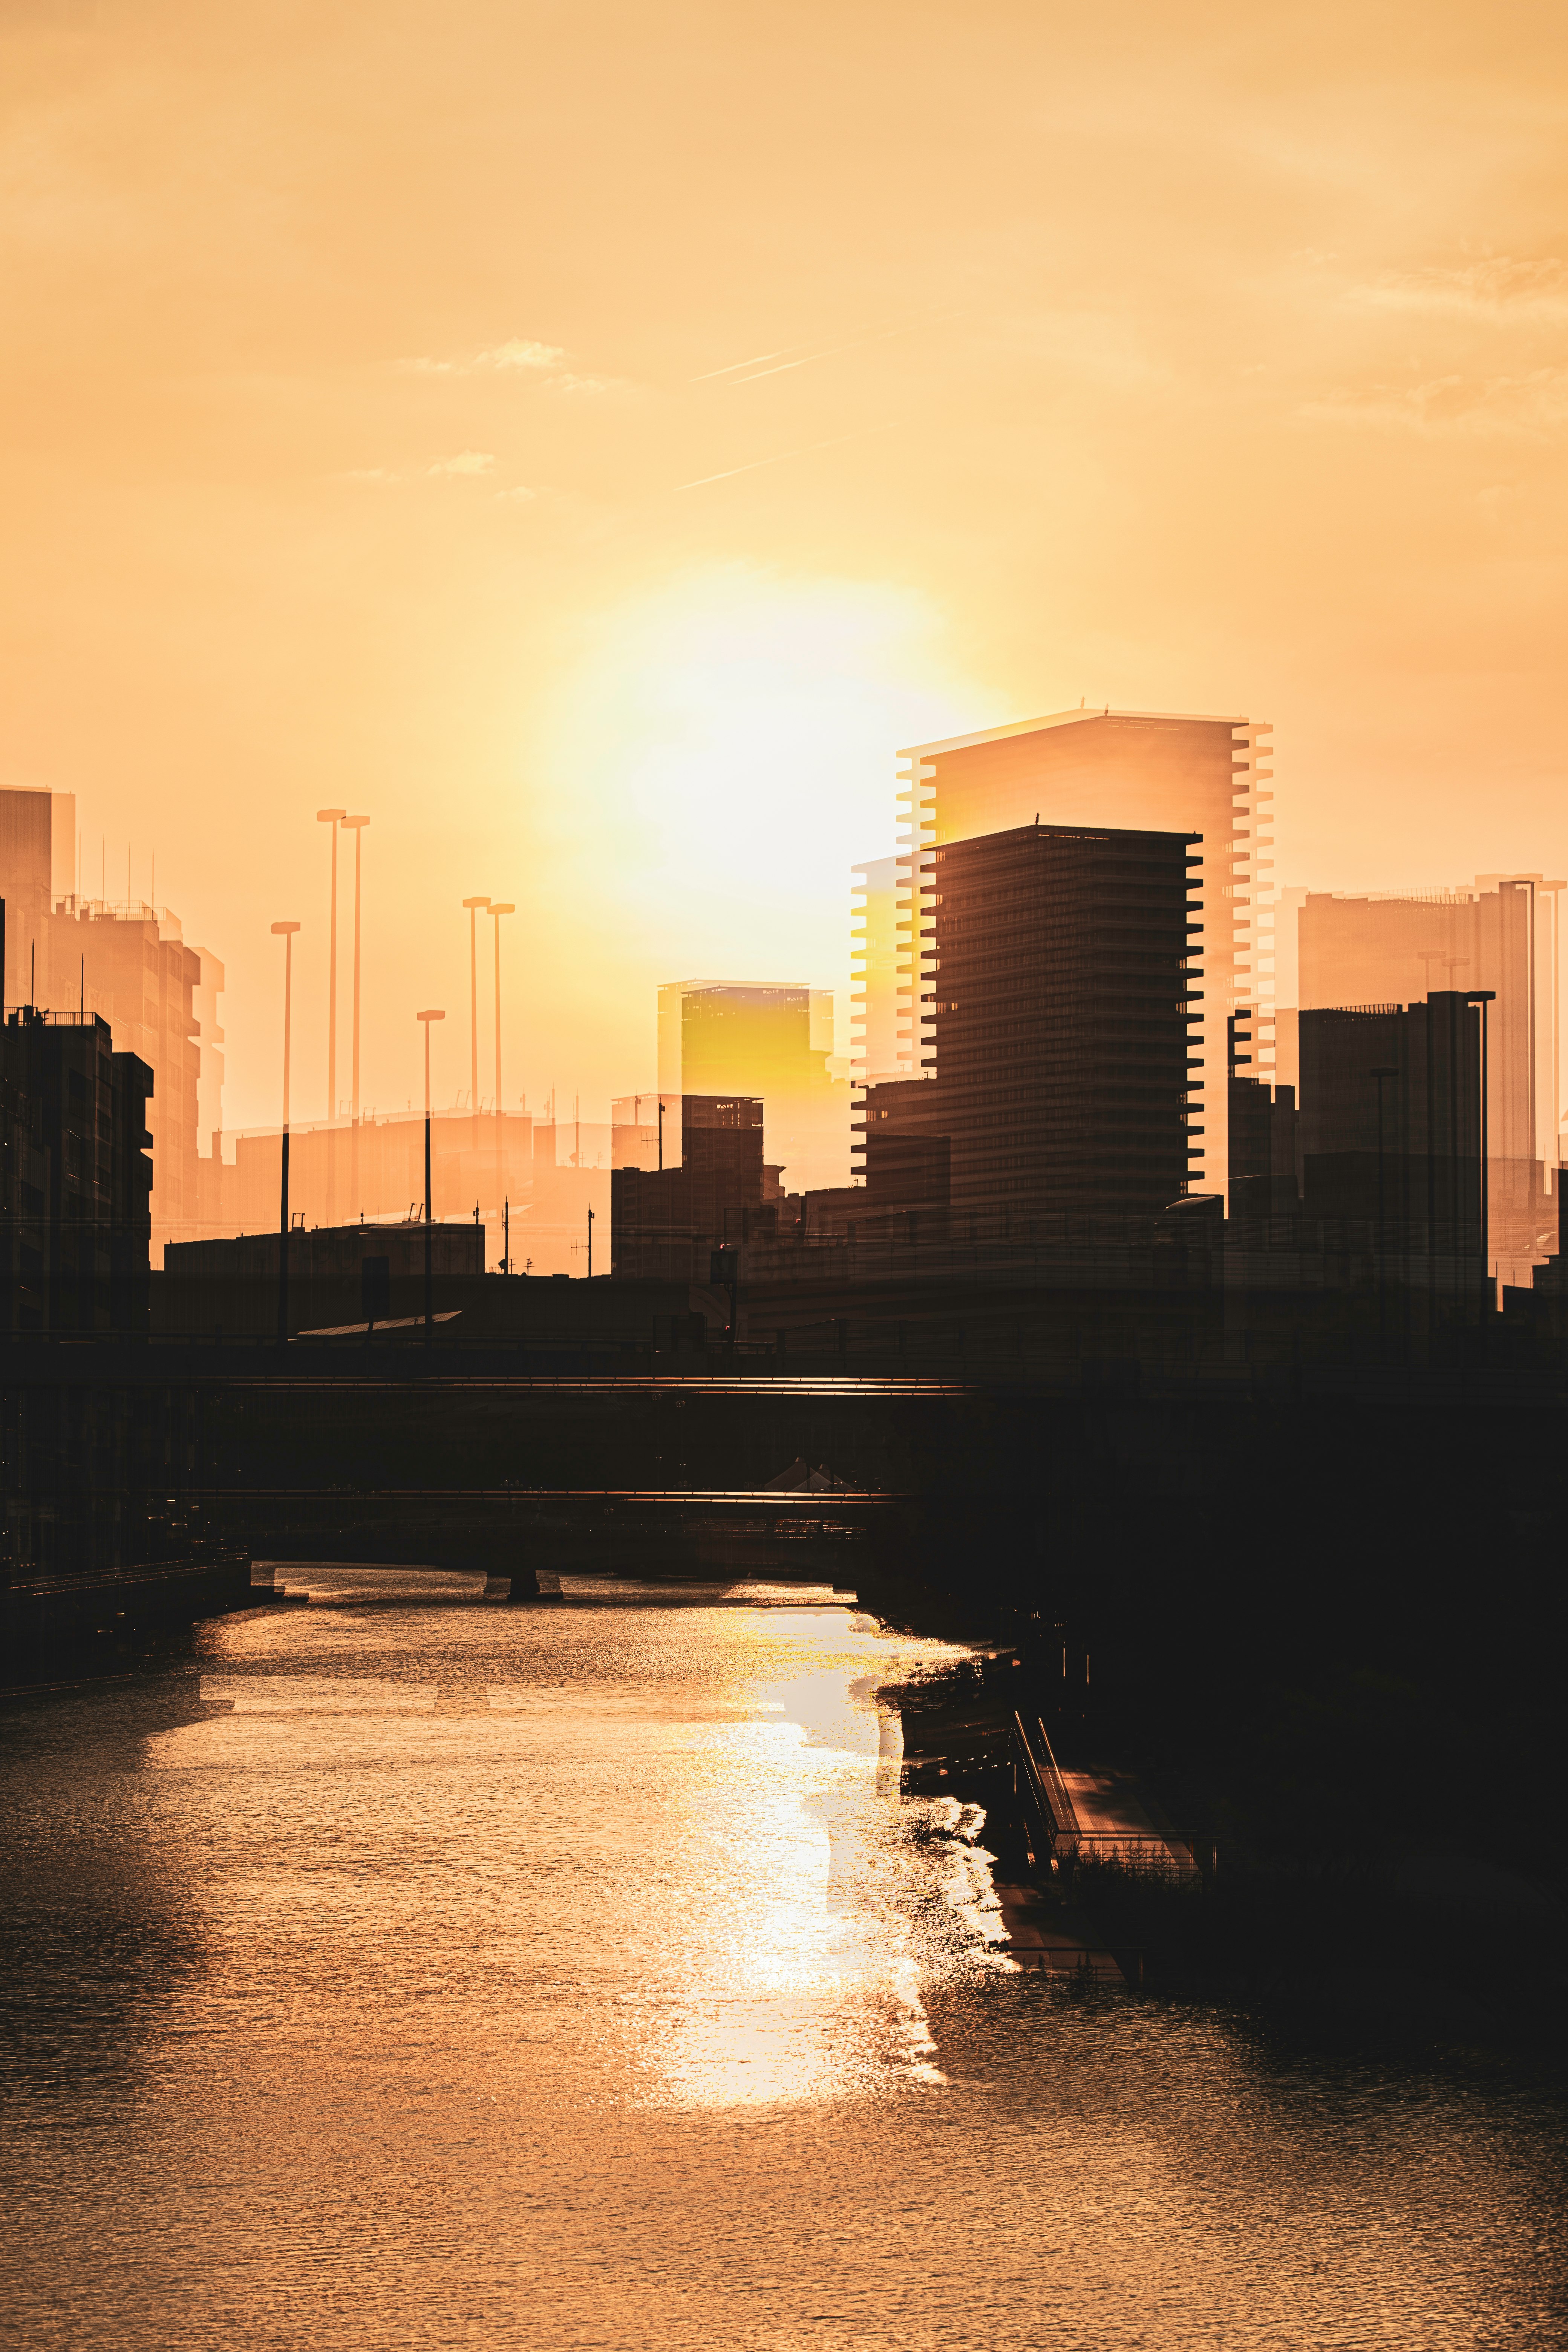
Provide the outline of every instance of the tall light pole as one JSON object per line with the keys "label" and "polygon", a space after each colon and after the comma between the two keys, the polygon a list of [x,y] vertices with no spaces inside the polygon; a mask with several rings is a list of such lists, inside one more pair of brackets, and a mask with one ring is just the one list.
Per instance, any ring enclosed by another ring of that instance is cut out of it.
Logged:
{"label": "tall light pole", "polygon": [[476,1157],[476,1183],[479,1180],[477,1163],[479,1144],[478,1080],[477,977],[477,911],[489,906],[489,898],[481,896],[466,898],[461,904],[470,912],[470,1139]]}
{"label": "tall light pole", "polygon": [[337,1114],[336,1073],[337,940],[337,829],[346,812],[336,808],[317,811],[317,822],[329,824],[331,847],[328,1043],[327,1085],[328,1088],[326,1153],[327,1157],[327,1200],[329,1225],[336,1223],[336,1142],[331,1129]]}
{"label": "tall light pole", "polygon": [[425,1102],[424,1127],[425,1171],[425,1246],[424,1250],[425,1338],[427,1345],[433,1338],[432,1196],[430,1044],[430,1024],[445,1019],[444,1010],[426,1010],[417,1013],[416,1018],[424,1026]]}
{"label": "tall light pole", "polygon": [[502,1088],[501,998],[500,954],[500,918],[516,911],[512,902],[493,902],[489,903],[488,911],[496,919],[493,939],[494,994],[495,1086],[497,1176],[498,1192],[502,1188],[504,1143]]}
{"label": "tall light pole", "polygon": [[285,969],[280,1205],[278,1337],[279,1347],[288,1345],[289,1329],[289,1171],[291,986],[291,938],[301,929],[299,921],[281,921],[271,924],[272,934],[285,937]]}
{"label": "tall light pole", "polygon": [[331,826],[331,866],[329,949],[328,1065],[328,1097],[327,1116],[330,1123],[337,1115],[336,1074],[337,876],[337,830],[347,813],[342,809],[330,808],[317,811],[317,821]]}
{"label": "tall light pole", "polygon": [[351,1191],[350,1214],[361,1208],[359,1160],[360,1085],[361,935],[363,829],[371,822],[367,814],[347,814],[340,821],[344,828],[353,831],[355,840],[352,991]]}

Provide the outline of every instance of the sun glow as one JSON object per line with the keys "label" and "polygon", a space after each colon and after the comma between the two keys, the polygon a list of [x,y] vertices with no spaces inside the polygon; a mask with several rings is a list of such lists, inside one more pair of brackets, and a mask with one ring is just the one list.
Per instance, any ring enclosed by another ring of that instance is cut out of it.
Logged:
{"label": "sun glow", "polygon": [[595,898],[614,897],[632,936],[666,978],[710,968],[733,977],[843,980],[847,974],[848,867],[855,860],[891,852],[893,756],[900,744],[961,728],[988,700],[948,662],[938,614],[918,595],[877,583],[785,577],[737,566],[689,578],[606,616],[562,686],[551,730],[551,772],[569,787],[554,798],[555,856],[582,856],[593,868]]}

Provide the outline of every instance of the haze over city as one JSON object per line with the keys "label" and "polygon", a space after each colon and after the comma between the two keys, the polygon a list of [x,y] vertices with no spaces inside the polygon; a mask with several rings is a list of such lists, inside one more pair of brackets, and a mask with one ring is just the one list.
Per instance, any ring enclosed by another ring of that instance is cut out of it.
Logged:
{"label": "haze over city", "polygon": [[[278,1118],[276,918],[298,918],[296,1115],[324,1100],[325,854],[316,807],[367,809],[365,1099],[390,1108],[417,1094],[416,1003],[461,1003],[468,893],[510,898],[509,1088],[606,1097],[649,1080],[655,984],[700,971],[845,986],[848,864],[889,850],[897,748],[1076,706],[1269,714],[1277,728],[1279,881],[1346,889],[1434,885],[1519,863],[1562,869],[1568,845],[1554,676],[1568,328],[1560,18],[1543,7],[1051,12],[618,10],[197,8],[39,3],[5,11],[4,107],[8,683],[3,781],[77,793],[86,889],[151,891],[227,962],[228,1126]],[[437,1085],[467,1083],[457,1031]]]}
{"label": "haze over city", "polygon": [[1538,0],[1249,5],[486,0],[0,0],[0,2309],[27,2352],[1562,2352],[1568,2339],[1567,1810],[1568,1265],[1563,1255],[1564,551],[1568,537],[1568,15]]}

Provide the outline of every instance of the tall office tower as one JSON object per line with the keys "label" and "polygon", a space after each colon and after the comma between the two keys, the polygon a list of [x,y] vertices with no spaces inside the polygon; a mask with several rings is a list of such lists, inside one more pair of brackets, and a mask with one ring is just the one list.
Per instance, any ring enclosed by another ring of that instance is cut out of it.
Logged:
{"label": "tall office tower", "polygon": [[1484,1195],[1481,1149],[1481,1070],[1483,1034],[1479,1008],[1457,992],[1442,991],[1407,1007],[1394,1005],[1304,1011],[1300,1025],[1300,1091],[1299,1134],[1303,1211],[1311,1217],[1356,1219],[1379,1229],[1383,1252],[1463,1262],[1467,1282],[1479,1283]]}
{"label": "tall office tower", "polygon": [[948,1199],[956,1235],[1025,1240],[1030,1220],[1059,1212],[1156,1215],[1188,1189],[1189,1037],[1199,996],[1189,952],[1199,919],[1193,898],[1199,855],[1194,835],[1039,824],[937,845],[928,854],[925,903],[931,914],[934,983],[928,998],[933,1076],[870,1088],[868,1098],[867,1168],[877,1194],[894,1189],[883,1173],[901,1136],[948,1139]]}
{"label": "tall office tower", "polygon": [[148,1122],[153,1135],[153,1238],[155,1255],[168,1239],[194,1238],[203,1231],[205,1197],[198,1155],[202,1058],[195,999],[204,975],[202,953],[184,946],[178,919],[138,900],[112,906],[67,898],[50,919],[53,1000],[61,1010],[79,1004],[108,1019],[117,1048],[138,1055],[153,1074]]}
{"label": "tall office tower", "polygon": [[832,992],[801,984],[692,981],[666,984],[658,990],[658,1091],[664,1101],[668,1163],[671,1118],[683,1096],[761,1097],[764,1105],[764,1159],[785,1169],[785,1181],[792,1192],[842,1183],[847,1178],[850,1088],[836,1080],[827,1067],[834,1045]]}
{"label": "tall office tower", "polygon": [[8,1005],[64,1003],[66,998],[56,991],[50,968],[50,918],[56,901],[74,887],[76,844],[76,797],[37,788],[0,788],[0,896],[6,907],[3,996]]}
{"label": "tall office tower", "polygon": [[0,897],[6,900],[5,997],[8,1003],[33,1001],[58,1013],[100,1013],[110,1024],[115,1048],[139,1055],[153,1074],[149,1124],[153,1136],[153,1245],[210,1230],[216,1209],[216,1169],[200,1159],[200,1135],[222,1129],[222,1031],[216,1024],[217,998],[224,986],[223,965],[206,950],[186,947],[178,918],[136,900],[110,904],[76,895],[76,796],[42,791],[0,790]]}
{"label": "tall office tower", "polygon": [[1491,875],[1451,889],[1355,895],[1291,891],[1282,905],[1279,1029],[1282,1075],[1295,1076],[1290,1066],[1297,1010],[1407,1004],[1440,991],[1492,991],[1486,1021],[1489,1250],[1501,1280],[1527,1286],[1530,1267],[1550,1257],[1554,1244],[1561,1095],[1559,895],[1568,884],[1536,874]]}
{"label": "tall office tower", "polygon": [[931,1049],[930,1012],[916,1002],[930,983],[921,937],[929,923],[931,853],[950,842],[1030,824],[1200,833],[1206,982],[1196,1049],[1205,1097],[1201,1157],[1193,1162],[1194,1187],[1223,1193],[1227,1181],[1226,1018],[1240,1004],[1256,1014],[1258,1073],[1270,1076],[1274,1060],[1271,910],[1261,904],[1262,875],[1271,872],[1271,774],[1268,724],[1241,718],[1208,718],[1080,709],[914,748],[900,755],[907,766],[898,798],[905,808],[898,878],[899,1015],[910,1024],[908,1072],[913,1077]]}

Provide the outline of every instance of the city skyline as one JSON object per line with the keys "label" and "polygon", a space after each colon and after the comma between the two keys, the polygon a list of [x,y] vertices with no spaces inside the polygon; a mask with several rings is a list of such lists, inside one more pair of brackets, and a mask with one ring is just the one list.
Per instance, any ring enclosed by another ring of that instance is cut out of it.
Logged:
{"label": "city skyline", "polygon": [[[1555,685],[1564,314],[1560,132],[1544,101],[1563,36],[1535,17],[1355,20],[1213,12],[1196,30],[1134,8],[1135,37],[1005,12],[973,53],[930,21],[900,28],[889,106],[883,55],[800,20],[786,66],[762,26],[697,13],[685,29],[743,100],[744,141],[635,16],[553,27],[538,87],[593,73],[601,41],[622,61],[589,120],[539,104],[521,25],[488,4],[437,37],[321,14],[308,39],[243,6],[217,28],[176,0],[145,16],[108,1],[16,16],[0,141],[28,195],[8,214],[11,584],[0,604],[13,687],[0,780],[77,793],[88,884],[132,871],[226,961],[234,1123],[267,1119],[267,921],[294,908],[302,1002],[325,985],[325,891],[307,835],[318,805],[368,808],[366,978],[396,979],[411,938],[430,943],[412,998],[463,1002],[465,927],[432,933],[436,911],[476,891],[511,893],[519,1091],[570,1083],[602,1100],[647,1081],[621,1012],[682,971],[775,971],[845,987],[844,872],[893,849],[887,812],[894,748],[1074,708],[1268,711],[1280,748],[1279,877],[1312,890],[1435,887],[1492,867],[1568,871]],[[402,1007],[367,1019],[366,1098],[401,1103],[414,1087]],[[948,158],[941,202],[901,167],[922,126]],[[324,1039],[301,1036],[301,1099],[324,1092]],[[600,192],[536,238],[558,185]],[[462,170],[425,124],[464,121]],[[816,142],[822,175],[801,188],[800,139]],[[710,172],[722,168],[736,204],[714,216]],[[648,147],[650,92],[668,134]]]}

